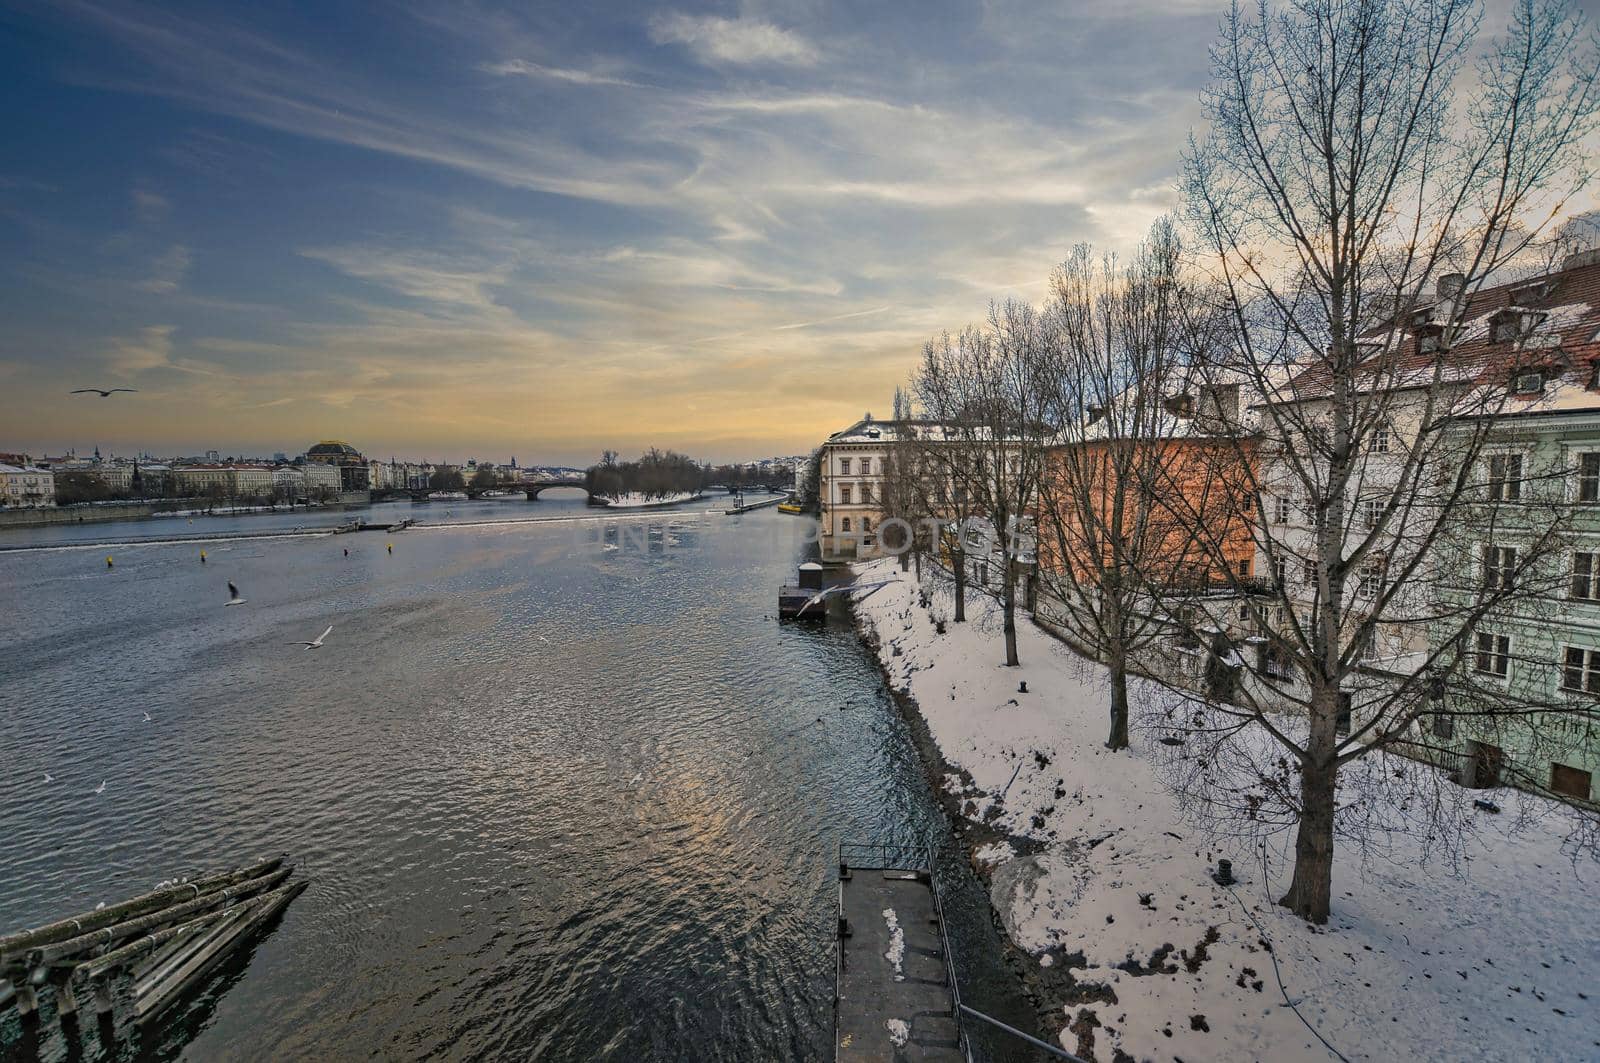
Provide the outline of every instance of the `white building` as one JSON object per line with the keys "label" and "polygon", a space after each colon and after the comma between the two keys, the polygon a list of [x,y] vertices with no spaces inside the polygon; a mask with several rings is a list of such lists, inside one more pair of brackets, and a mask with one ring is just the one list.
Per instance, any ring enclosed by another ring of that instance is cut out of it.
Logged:
{"label": "white building", "polygon": [[55,506],[54,474],[48,469],[0,464],[0,504],[8,508],[35,508]]}

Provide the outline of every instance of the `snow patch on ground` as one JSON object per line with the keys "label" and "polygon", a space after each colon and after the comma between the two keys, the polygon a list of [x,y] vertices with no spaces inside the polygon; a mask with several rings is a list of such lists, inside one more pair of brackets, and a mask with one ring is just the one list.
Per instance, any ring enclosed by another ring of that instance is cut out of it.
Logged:
{"label": "snow patch on ground", "polygon": [[[1264,849],[1207,837],[1188,821],[1154,767],[1153,738],[1136,731],[1129,752],[1106,751],[1107,693],[1103,672],[1024,619],[1017,626],[1022,667],[1005,668],[998,607],[971,594],[967,621],[938,636],[933,619],[953,615],[948,593],[933,586],[931,610],[920,607],[912,577],[889,560],[855,566],[863,578],[897,581],[854,607],[876,638],[891,684],[913,695],[952,772],[943,782],[968,817],[1039,844],[1037,851],[998,863],[990,879],[991,896],[1008,933],[1021,948],[1054,960],[1050,977],[1107,990],[1116,1000],[1065,1005],[1065,1022],[1095,1012],[1095,1058],[1109,1059],[1117,1048],[1139,1059],[1330,1059],[1332,1055],[1285,1002],[1274,972],[1275,957],[1289,997],[1315,1029],[1349,1060],[1600,1059],[1600,922],[1595,913],[1600,870],[1562,852],[1570,821],[1563,806],[1550,805],[1540,824],[1518,835],[1506,832],[1520,803],[1540,800],[1509,790],[1494,795],[1507,814],[1479,818],[1459,874],[1441,860],[1426,860],[1421,839],[1395,837],[1386,854],[1365,863],[1347,847],[1335,868],[1333,917],[1326,927],[1310,927],[1273,902],[1289,884],[1291,835]],[[1240,881],[1230,891],[1210,879],[1217,857],[1229,857]],[[1130,696],[1147,705],[1157,694],[1147,684],[1133,682]],[[1403,761],[1394,770],[1432,770]]]}
{"label": "snow patch on ground", "polygon": [[644,507],[672,505],[698,497],[695,493],[684,492],[657,496],[634,492],[629,492],[606,500],[607,508],[640,508]]}
{"label": "snow patch on ground", "polygon": [[889,930],[890,944],[884,955],[894,968],[896,981],[904,981],[903,965],[905,946],[904,932],[898,921],[897,914],[893,908],[885,908],[882,913]]}
{"label": "snow patch on ground", "polygon": [[891,1042],[897,1047],[902,1047],[908,1042],[910,1031],[908,1023],[901,1019],[889,1019],[885,1023]]}

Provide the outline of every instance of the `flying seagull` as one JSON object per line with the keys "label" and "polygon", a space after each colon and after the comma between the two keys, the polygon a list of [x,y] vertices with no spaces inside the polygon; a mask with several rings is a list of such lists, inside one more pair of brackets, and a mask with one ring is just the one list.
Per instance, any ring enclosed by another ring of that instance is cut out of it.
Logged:
{"label": "flying seagull", "polygon": [[143,712],[143,722],[153,722],[151,717],[148,711]]}
{"label": "flying seagull", "polygon": [[290,643],[288,645],[302,646],[308,649],[317,649],[322,648],[325,638],[330,634],[334,627],[331,624],[326,630],[313,641],[302,641]]}
{"label": "flying seagull", "polygon": [[46,784],[54,781],[53,776],[49,773],[45,771],[43,780]]}
{"label": "flying seagull", "polygon": [[103,793],[106,787],[106,781],[102,780],[100,784],[93,792],[97,795]]}
{"label": "flying seagull", "polygon": [[232,606],[245,604],[246,600],[241,597],[238,588],[229,580],[227,584],[230,594],[230,600],[224,605]]}
{"label": "flying seagull", "polygon": [[75,389],[68,394],[84,394],[88,393],[97,394],[103,398],[107,398],[114,393],[121,392],[136,392],[137,389],[119,387],[111,389],[87,388]]}
{"label": "flying seagull", "polygon": [[881,581],[867,584],[842,584],[823,589],[807,600],[795,614],[797,616],[813,605],[821,603],[830,595],[842,593],[849,593],[862,590],[875,591],[896,581]]}

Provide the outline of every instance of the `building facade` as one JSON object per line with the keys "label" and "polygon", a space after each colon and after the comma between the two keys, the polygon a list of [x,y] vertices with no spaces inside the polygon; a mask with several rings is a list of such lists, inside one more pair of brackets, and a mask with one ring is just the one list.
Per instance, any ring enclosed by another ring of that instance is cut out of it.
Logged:
{"label": "building facade", "polygon": [[53,472],[49,470],[32,466],[23,466],[0,464],[0,504],[8,508],[34,508],[51,507],[56,504]]}

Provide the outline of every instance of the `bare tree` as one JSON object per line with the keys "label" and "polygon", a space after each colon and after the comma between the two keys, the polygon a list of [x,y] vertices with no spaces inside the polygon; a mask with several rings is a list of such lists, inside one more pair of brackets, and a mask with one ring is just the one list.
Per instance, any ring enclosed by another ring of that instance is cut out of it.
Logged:
{"label": "bare tree", "polygon": [[1007,666],[1019,665],[1016,632],[1017,585],[1023,561],[1032,560],[1032,521],[1047,435],[1043,389],[1038,381],[1046,330],[1039,311],[1025,303],[1010,301],[992,306],[985,327],[969,326],[953,340],[946,334],[927,344],[912,388],[938,436],[938,443],[921,448],[934,483],[948,486],[957,512],[965,511],[982,522],[977,528],[962,520],[953,529],[958,615],[961,619],[966,561],[975,541],[981,541],[985,562],[998,554],[999,588],[992,591],[1002,605]]}
{"label": "bare tree", "polygon": [[[1046,589],[1045,618],[1059,620],[1072,643],[1107,665],[1110,677],[1108,749],[1129,746],[1128,674],[1133,660],[1171,634],[1165,615],[1227,576],[1209,572],[1207,551],[1197,545],[1189,510],[1205,513],[1207,525],[1237,539],[1247,533],[1220,459],[1233,451],[1212,441],[1213,433],[1237,431],[1237,415],[1188,409],[1187,316],[1180,267],[1181,245],[1171,222],[1162,218],[1125,267],[1109,256],[1097,263],[1088,245],[1080,245],[1054,273],[1047,311],[1051,328],[1041,377],[1047,413],[1059,430],[1046,462],[1039,493],[1040,578]],[[1175,509],[1166,502],[1174,490],[1191,496],[1191,505]]]}
{"label": "bare tree", "polygon": [[[1295,829],[1294,874],[1282,904],[1315,923],[1329,916],[1335,830],[1359,832],[1371,799],[1335,804],[1340,770],[1364,755],[1415,739],[1420,720],[1439,714],[1438,684],[1464,666],[1459,647],[1482,619],[1520,595],[1535,594],[1558,533],[1556,512],[1521,507],[1518,548],[1471,558],[1467,580],[1432,580],[1449,571],[1452,535],[1493,545],[1498,504],[1480,461],[1527,335],[1502,336],[1474,295],[1527,246],[1589,175],[1582,142],[1594,127],[1598,58],[1594,40],[1560,4],[1518,0],[1506,32],[1472,65],[1480,12],[1469,0],[1302,0],[1280,10],[1264,2],[1249,14],[1234,6],[1212,51],[1215,79],[1203,99],[1211,132],[1186,152],[1183,191],[1229,324],[1231,355],[1216,373],[1241,376],[1260,402],[1259,459],[1246,460],[1257,514],[1257,556],[1276,581],[1267,597],[1237,582],[1249,623],[1293,681],[1241,688],[1239,703],[1174,722],[1204,735],[1208,775],[1230,758],[1247,764],[1249,815]],[[1286,703],[1303,710],[1303,728],[1274,711]],[[1215,557],[1221,545],[1196,534]]]}

